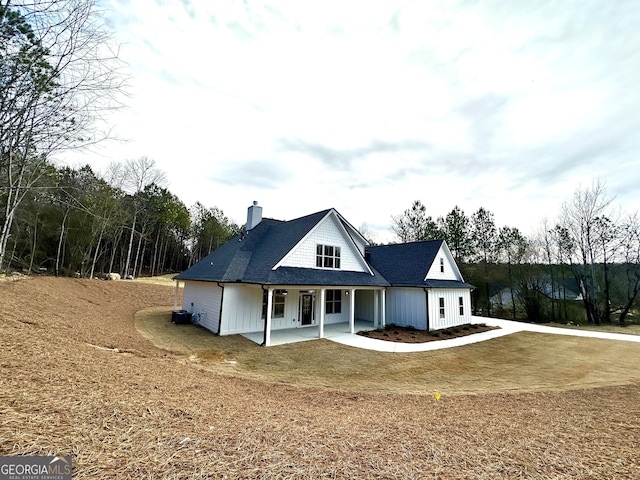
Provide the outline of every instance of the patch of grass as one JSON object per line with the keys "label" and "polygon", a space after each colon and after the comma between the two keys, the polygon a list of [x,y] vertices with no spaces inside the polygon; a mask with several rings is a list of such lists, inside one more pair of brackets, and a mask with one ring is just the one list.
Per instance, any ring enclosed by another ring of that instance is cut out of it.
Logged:
{"label": "patch of grass", "polygon": [[[464,346],[435,351],[408,353],[388,353],[359,349],[324,340],[316,340],[264,348],[239,335],[219,337],[196,325],[173,325],[170,320],[171,308],[142,310],[136,317],[136,324],[146,337],[162,348],[182,354],[184,362],[220,374],[251,378],[273,383],[287,383],[324,389],[366,392],[429,394],[435,390],[449,394],[512,392],[542,390],[559,390],[640,382],[640,344],[635,343],[526,332],[518,333]],[[431,331],[432,336],[444,335],[439,331]],[[194,354],[197,361],[188,358]]]}
{"label": "patch of grass", "polygon": [[581,330],[597,331],[635,335],[640,335],[640,325],[636,324],[626,324],[624,327],[616,324],[591,325],[587,324],[575,325],[571,325],[560,323],[551,323],[548,325],[556,327]]}

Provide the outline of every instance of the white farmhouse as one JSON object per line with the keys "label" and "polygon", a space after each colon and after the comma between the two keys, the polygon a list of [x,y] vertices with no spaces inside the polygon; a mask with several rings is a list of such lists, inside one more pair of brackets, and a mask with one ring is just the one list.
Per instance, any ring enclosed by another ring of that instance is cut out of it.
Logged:
{"label": "white farmhouse", "polygon": [[440,240],[381,246],[370,246],[366,239],[333,208],[289,221],[262,218],[262,208],[255,202],[248,210],[246,231],[222,246],[174,279],[184,283],[183,308],[197,316],[199,324],[219,335],[262,332],[265,346],[270,344],[271,330],[301,328],[316,328],[321,339],[326,324],[344,324],[346,332],[353,332],[355,321],[370,322],[372,329],[390,323],[432,330],[471,322],[470,292],[473,287],[465,282],[445,242]]}

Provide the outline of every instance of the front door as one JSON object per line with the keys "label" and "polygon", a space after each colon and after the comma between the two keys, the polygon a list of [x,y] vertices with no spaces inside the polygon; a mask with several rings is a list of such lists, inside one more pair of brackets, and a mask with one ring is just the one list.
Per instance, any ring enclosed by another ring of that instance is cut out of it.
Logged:
{"label": "front door", "polygon": [[313,325],[313,298],[312,294],[302,294],[301,297],[300,310],[300,314],[301,326],[309,325]]}

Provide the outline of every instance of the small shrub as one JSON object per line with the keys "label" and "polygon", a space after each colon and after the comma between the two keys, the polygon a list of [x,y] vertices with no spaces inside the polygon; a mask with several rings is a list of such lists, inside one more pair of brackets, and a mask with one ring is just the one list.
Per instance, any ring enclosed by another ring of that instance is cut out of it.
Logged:
{"label": "small shrub", "polygon": [[452,333],[449,329],[446,329],[442,330],[442,332],[443,334],[448,336],[452,335]]}
{"label": "small shrub", "polygon": [[434,337],[438,337],[440,336],[440,332],[438,331],[432,331],[431,330],[430,335]]}
{"label": "small shrub", "polygon": [[390,324],[386,324],[384,327],[385,330],[391,330],[397,328],[397,326],[395,324],[391,323]]}

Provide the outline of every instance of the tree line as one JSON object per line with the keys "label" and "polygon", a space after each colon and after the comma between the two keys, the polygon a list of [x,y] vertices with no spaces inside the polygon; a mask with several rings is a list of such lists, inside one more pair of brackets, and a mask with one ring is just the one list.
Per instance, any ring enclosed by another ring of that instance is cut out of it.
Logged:
{"label": "tree line", "polygon": [[624,213],[614,202],[600,181],[595,181],[589,188],[580,187],[562,204],[555,221],[544,220],[536,233],[527,236],[514,227],[496,225],[493,213],[481,207],[469,216],[456,205],[446,216],[434,218],[427,214],[427,207],[418,199],[400,215],[392,216],[392,228],[401,242],[441,239],[446,241],[466,280],[476,287],[473,294],[474,314],[505,316],[528,319],[532,321],[585,321],[595,324],[616,321],[622,325],[637,311],[640,288],[640,222],[637,213]]}
{"label": "tree line", "polygon": [[[146,157],[112,164],[105,173],[95,172],[89,167],[57,167],[51,160],[58,154],[88,147],[110,137],[104,113],[121,107],[128,80],[93,0],[0,0],[0,270],[50,271],[58,275],[94,276],[106,272],[117,272],[126,277],[183,270],[209,253],[240,230],[220,210],[197,203],[189,209],[165,187],[165,177]],[[474,295],[475,312],[490,315],[493,310],[507,309],[513,317],[524,314],[530,320],[569,319],[573,305],[566,296],[571,286],[582,301],[585,318],[592,323],[608,322],[615,314],[622,323],[636,307],[640,283],[640,246],[637,214],[625,214],[616,209],[600,182],[578,191],[564,203],[555,221],[546,221],[537,235],[526,237],[515,227],[497,227],[492,213],[482,208],[468,216],[457,206],[444,217],[432,218],[419,200],[402,214],[391,218],[400,242],[444,238],[469,281],[477,286]]]}
{"label": "tree line", "polygon": [[94,0],[0,0],[0,270],[51,271],[58,275],[75,275],[90,277],[102,272],[118,272],[125,277],[140,275],[143,271],[154,274],[180,270],[198,260],[239,230],[218,208],[207,208],[198,202],[189,209],[164,187],[164,174],[156,169],[153,161],[145,157],[112,164],[105,173],[94,172],[90,167],[57,167],[51,160],[58,154],[86,148],[110,137],[104,113],[121,107],[128,80]]}
{"label": "tree line", "polygon": [[45,271],[64,276],[72,275],[91,278],[107,272],[119,273],[122,277],[146,275],[156,275],[184,270],[239,232],[239,227],[227,218],[220,209],[206,207],[197,201],[190,209],[164,186],[164,174],[155,167],[155,162],[145,157],[137,159],[111,164],[105,174],[98,175],[88,166],[73,168],[66,166],[58,168],[46,163],[47,169],[27,191],[15,212],[3,257],[2,270],[14,269],[32,273]]}

